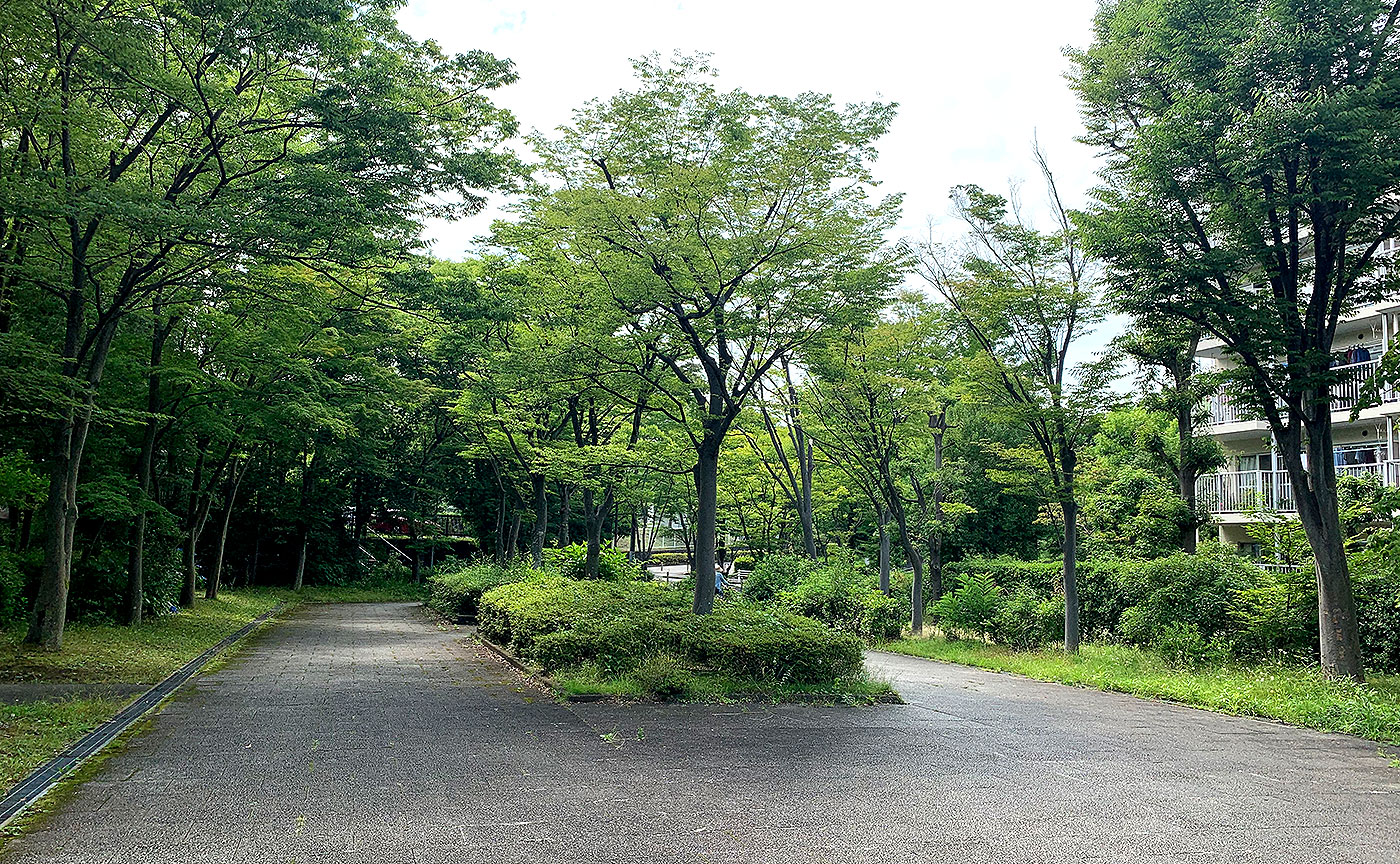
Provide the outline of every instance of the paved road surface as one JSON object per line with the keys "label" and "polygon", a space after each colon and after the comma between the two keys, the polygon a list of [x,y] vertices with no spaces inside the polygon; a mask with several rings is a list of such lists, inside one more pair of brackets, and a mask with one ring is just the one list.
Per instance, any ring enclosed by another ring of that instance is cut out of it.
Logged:
{"label": "paved road surface", "polygon": [[526,686],[501,662],[408,604],[314,606],[268,632],[239,661],[200,679],[41,829],[10,843],[5,861],[22,862],[777,862],[1303,862],[1400,861],[1400,772],[1368,742],[889,655],[871,654],[872,664],[894,679],[910,704],[869,708],[557,704]]}

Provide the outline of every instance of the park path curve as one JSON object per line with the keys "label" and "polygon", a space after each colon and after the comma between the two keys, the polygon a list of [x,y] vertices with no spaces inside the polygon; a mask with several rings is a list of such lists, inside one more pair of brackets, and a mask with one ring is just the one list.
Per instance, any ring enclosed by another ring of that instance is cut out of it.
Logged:
{"label": "park path curve", "polygon": [[411,603],[308,606],[259,636],[235,661],[195,681],[46,822],[11,842],[1,857],[7,862],[599,862],[1237,862],[1400,861],[1400,772],[1369,742],[872,651],[870,666],[893,679],[910,704],[872,707],[557,704],[458,629],[439,624]]}

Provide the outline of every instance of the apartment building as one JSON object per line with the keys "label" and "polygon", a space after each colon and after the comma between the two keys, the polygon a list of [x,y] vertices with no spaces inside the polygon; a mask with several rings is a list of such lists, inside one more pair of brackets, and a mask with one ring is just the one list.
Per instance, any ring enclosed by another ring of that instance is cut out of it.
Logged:
{"label": "apartment building", "polygon": [[[1400,486],[1400,391],[1383,391],[1381,404],[1362,409],[1354,421],[1351,416],[1365,386],[1378,369],[1382,355],[1400,340],[1400,300],[1364,307],[1340,324],[1333,344],[1335,369],[1343,378],[1333,386],[1334,462],[1338,476],[1372,474],[1388,486]],[[1200,477],[1197,485],[1198,501],[1211,513],[1214,524],[1202,531],[1248,552],[1253,545],[1245,526],[1259,519],[1260,509],[1287,513],[1296,511],[1290,479],[1278,459],[1277,447],[1267,423],[1222,393],[1209,400],[1208,432],[1225,450],[1226,463],[1220,471]],[[1234,364],[1218,341],[1203,341],[1197,356],[1203,369],[1228,368]]]}

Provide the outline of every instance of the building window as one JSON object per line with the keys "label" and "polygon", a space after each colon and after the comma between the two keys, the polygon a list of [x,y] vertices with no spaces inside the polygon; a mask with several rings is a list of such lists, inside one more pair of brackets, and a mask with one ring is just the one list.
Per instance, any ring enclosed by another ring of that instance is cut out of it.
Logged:
{"label": "building window", "polygon": [[1273,453],[1263,453],[1261,454],[1251,454],[1238,457],[1238,471],[1268,471],[1273,470]]}

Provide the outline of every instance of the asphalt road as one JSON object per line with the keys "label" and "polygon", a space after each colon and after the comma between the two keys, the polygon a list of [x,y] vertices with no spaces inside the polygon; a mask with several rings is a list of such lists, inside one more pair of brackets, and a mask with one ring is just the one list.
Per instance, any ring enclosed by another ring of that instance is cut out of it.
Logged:
{"label": "asphalt road", "polygon": [[459,631],[437,625],[410,604],[314,606],[265,633],[237,661],[198,680],[42,826],[8,843],[6,862],[805,862],[1303,862],[1400,861],[1400,772],[1371,742],[884,654],[870,654],[871,665],[893,679],[910,705],[868,707],[556,704]]}

